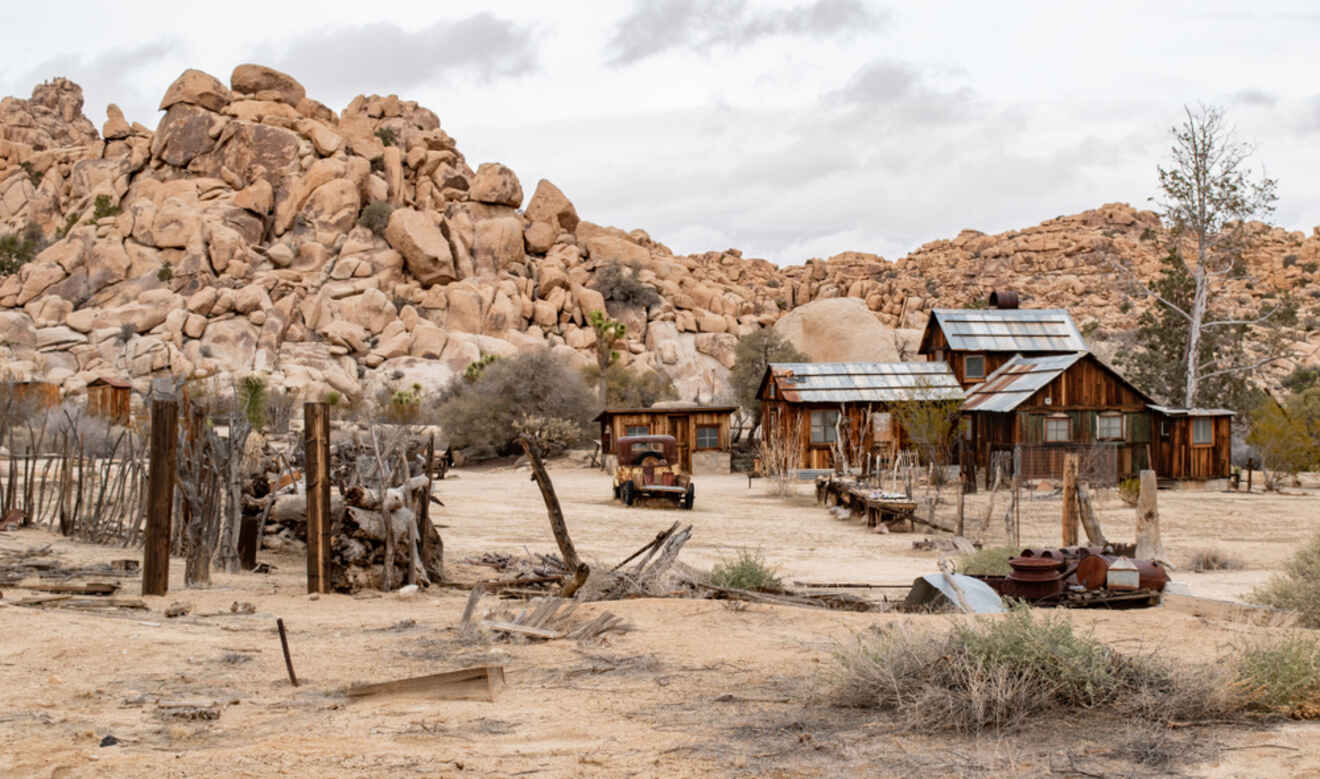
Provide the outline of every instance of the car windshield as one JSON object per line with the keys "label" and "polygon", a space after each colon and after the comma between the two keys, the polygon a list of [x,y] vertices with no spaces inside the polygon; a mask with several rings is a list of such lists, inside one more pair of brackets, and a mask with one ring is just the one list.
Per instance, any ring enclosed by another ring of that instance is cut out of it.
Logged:
{"label": "car windshield", "polygon": [[673,461],[676,450],[674,443],[670,440],[660,439],[632,441],[627,444],[626,464],[636,464],[642,456],[648,453],[652,453],[670,462]]}

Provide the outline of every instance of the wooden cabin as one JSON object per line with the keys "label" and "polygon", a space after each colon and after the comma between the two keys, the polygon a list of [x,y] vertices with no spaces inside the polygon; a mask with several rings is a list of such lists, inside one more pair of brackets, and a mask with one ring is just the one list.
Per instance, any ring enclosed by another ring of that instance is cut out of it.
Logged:
{"label": "wooden cabin", "polygon": [[1065,454],[1084,450],[1094,457],[1112,458],[1112,463],[1095,465],[1097,471],[1110,471],[1111,478],[1124,479],[1135,475],[1152,464],[1150,398],[1089,352],[1081,351],[1063,355],[1033,356],[1015,355],[969,392],[961,410],[971,420],[968,435],[977,465],[986,468],[995,452],[1014,452],[1017,473],[1027,479],[1061,477]]}
{"label": "wooden cabin", "polygon": [[115,425],[129,425],[131,418],[131,404],[132,388],[130,383],[124,380],[106,377],[99,377],[87,385],[87,413],[92,416],[108,419]]}
{"label": "wooden cabin", "polygon": [[964,393],[947,365],[939,362],[914,362],[906,363],[770,363],[757,393],[762,405],[762,437],[771,449],[782,444],[789,446],[798,468],[805,470],[833,470],[843,465],[838,460],[840,451],[854,461],[847,463],[851,468],[866,467],[868,453],[889,456],[903,446],[905,434],[893,418],[893,408],[902,402],[961,402]]}
{"label": "wooden cabin", "polygon": [[1202,481],[1211,479],[1228,478],[1231,474],[1231,431],[1234,412],[1224,409],[1188,409],[1151,405],[1152,419],[1152,445],[1155,470],[1160,477],[1173,479]]}
{"label": "wooden cabin", "polygon": [[43,412],[60,404],[60,394],[59,385],[50,382],[36,381],[12,382],[10,386],[10,398],[7,404],[9,408],[0,410],[6,413],[29,415]]}
{"label": "wooden cabin", "polygon": [[917,352],[933,362],[947,362],[961,386],[966,389],[976,386],[1016,355],[1068,354],[1088,350],[1085,341],[1068,312],[1062,309],[1018,309],[1016,293],[996,292],[990,295],[990,309],[932,309]]}
{"label": "wooden cabin", "polygon": [[689,473],[729,473],[731,469],[731,451],[730,420],[736,406],[702,406],[663,402],[647,408],[608,408],[594,419],[601,424],[601,450],[607,460],[613,456],[614,442],[625,436],[638,435],[672,435],[677,441],[681,468]]}

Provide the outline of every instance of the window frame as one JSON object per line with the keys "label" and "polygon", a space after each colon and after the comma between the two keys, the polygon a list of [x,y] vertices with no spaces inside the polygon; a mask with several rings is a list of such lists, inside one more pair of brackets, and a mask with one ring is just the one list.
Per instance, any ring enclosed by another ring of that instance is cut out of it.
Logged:
{"label": "window frame", "polygon": [[[1214,420],[1210,417],[1192,417],[1191,422],[1191,445],[1194,447],[1213,447],[1215,438],[1214,425]],[[1198,423],[1204,423],[1208,431],[1208,440],[1202,441],[1198,441],[1197,430]]]}
{"label": "window frame", "polygon": [[[809,444],[814,447],[833,447],[837,441],[838,433],[837,429],[840,416],[839,410],[825,409],[818,409],[809,411]],[[824,438],[817,440],[816,433],[818,428],[817,421],[818,415],[829,415],[829,423],[820,425]]]}
{"label": "window frame", "polygon": [[[651,428],[649,424],[645,425],[625,425],[625,437],[641,436],[650,435],[651,433]],[[633,432],[637,430],[641,430],[644,432]]]}
{"label": "window frame", "polygon": [[[986,356],[982,353],[974,353],[964,355],[963,360],[963,367],[964,379],[969,381],[974,380],[979,381],[984,380],[987,374],[987,365]],[[974,359],[980,360],[980,366],[979,373],[973,374],[969,367],[970,361]]]}
{"label": "window frame", "polygon": [[[697,450],[716,450],[720,449],[720,429],[719,425],[709,425],[697,424],[694,439],[694,448]],[[702,445],[702,435],[703,431],[714,431],[714,445],[708,446]]]}
{"label": "window frame", "polygon": [[[1044,443],[1072,443],[1074,439],[1071,428],[1072,418],[1066,415],[1050,415],[1044,417],[1043,424],[1042,438]],[[1061,439],[1052,438],[1050,432],[1051,427],[1050,422],[1061,422],[1067,426],[1066,437]]]}
{"label": "window frame", "polygon": [[[1126,415],[1120,412],[1099,412],[1096,417],[1096,428],[1095,433],[1097,441],[1122,441],[1126,440]],[[1101,422],[1107,419],[1116,419],[1118,422],[1118,430],[1117,435],[1103,435]]]}

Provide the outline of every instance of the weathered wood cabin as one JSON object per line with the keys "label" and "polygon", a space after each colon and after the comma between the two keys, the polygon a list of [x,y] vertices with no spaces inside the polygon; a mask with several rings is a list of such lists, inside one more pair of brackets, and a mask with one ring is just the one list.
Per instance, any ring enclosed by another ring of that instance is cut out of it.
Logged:
{"label": "weathered wood cabin", "polygon": [[677,441],[681,468],[690,473],[730,473],[731,466],[730,417],[737,407],[727,406],[702,406],[673,403],[662,403],[646,408],[607,408],[594,419],[601,424],[601,450],[606,460],[613,456],[614,442],[627,435],[672,435]]}
{"label": "weathered wood cabin", "polygon": [[8,408],[0,408],[0,412],[8,414],[18,414],[29,415],[43,412],[60,404],[60,390],[58,384],[42,381],[21,381],[10,384],[9,398],[3,403]]}
{"label": "weathered wood cabin", "polygon": [[961,410],[970,420],[970,439],[977,465],[986,467],[995,452],[1013,452],[1016,456],[1016,472],[1025,478],[1056,478],[1062,473],[1063,455],[1085,449],[1093,456],[1112,458],[1112,462],[1097,464],[1096,469],[1120,480],[1134,475],[1152,463],[1150,398],[1089,352],[1081,351],[1066,355],[1014,356],[968,393]]}
{"label": "weathered wood cabin", "polygon": [[87,384],[87,411],[89,415],[107,419],[116,425],[129,425],[131,417],[131,384],[123,380],[106,377],[100,377]]}
{"label": "weathered wood cabin", "polygon": [[1234,412],[1224,409],[1184,409],[1155,405],[1151,405],[1154,468],[1159,476],[1180,480],[1204,480],[1229,477],[1231,473],[1231,429]]}
{"label": "weathered wood cabin", "polygon": [[896,404],[915,402],[961,401],[964,393],[947,365],[940,362],[911,362],[907,363],[773,363],[768,366],[757,394],[762,406],[762,437],[769,446],[789,445],[799,468],[813,470],[835,469],[840,448],[853,457],[852,467],[865,464],[865,455],[877,450],[891,452],[901,447],[906,436],[892,416]]}
{"label": "weathered wood cabin", "polygon": [[1068,354],[1087,350],[1087,344],[1067,311],[1062,309],[1019,309],[1016,293],[996,292],[991,294],[989,309],[932,309],[917,352],[933,362],[946,362],[964,389],[977,385],[1016,355]]}

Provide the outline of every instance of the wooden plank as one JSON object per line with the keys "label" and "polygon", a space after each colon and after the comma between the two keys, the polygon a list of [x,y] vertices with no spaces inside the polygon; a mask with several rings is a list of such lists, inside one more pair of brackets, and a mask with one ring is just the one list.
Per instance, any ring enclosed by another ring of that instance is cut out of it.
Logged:
{"label": "wooden plank", "polygon": [[72,598],[58,604],[62,607],[91,608],[127,608],[143,610],[148,610],[147,604],[139,599],[107,597],[103,598]]}
{"label": "wooden plank", "polygon": [[557,631],[533,626],[500,621],[482,621],[482,625],[487,628],[508,633],[550,640],[562,638],[564,633]]}
{"label": "wooden plank", "polygon": [[[329,407],[327,403],[309,402],[304,405],[305,423],[304,447],[306,467],[305,471],[307,502],[307,592],[312,593],[328,593],[330,583],[330,521],[329,438]],[[385,528],[390,528],[389,518],[385,517]]]}
{"label": "wooden plank", "polygon": [[1140,478],[1140,489],[1137,510],[1136,543],[1135,553],[1138,559],[1161,559],[1164,553],[1161,536],[1157,500],[1157,476],[1154,470],[1142,470]]}
{"label": "wooden plank", "polygon": [[69,584],[49,584],[15,585],[20,589],[59,594],[100,595],[110,595],[116,592],[120,587],[119,583],[103,582],[96,582],[81,585]]}
{"label": "wooden plank", "polygon": [[504,684],[504,671],[502,666],[478,666],[454,671],[409,678],[375,684],[355,685],[345,691],[346,696],[354,698],[382,695],[425,693],[441,699],[460,700],[479,700],[494,701],[499,690]]}
{"label": "wooden plank", "polygon": [[1077,479],[1079,463],[1077,453],[1067,453],[1064,458],[1063,477],[1063,495],[1061,521],[1062,525],[1062,546],[1066,547],[1078,545]]}
{"label": "wooden plank", "polygon": [[168,591],[172,513],[176,461],[177,405],[176,400],[156,398],[152,400],[151,415],[149,477],[146,534],[143,562],[142,595],[164,596]]}

